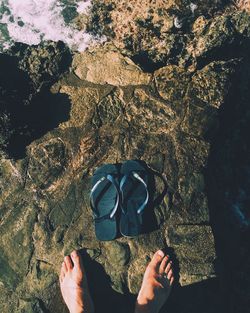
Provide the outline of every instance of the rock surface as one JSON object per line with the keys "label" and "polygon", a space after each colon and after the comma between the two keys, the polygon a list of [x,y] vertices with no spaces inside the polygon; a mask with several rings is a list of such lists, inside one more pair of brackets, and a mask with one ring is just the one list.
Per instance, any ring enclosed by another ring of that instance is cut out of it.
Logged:
{"label": "rock surface", "polygon": [[[104,32],[109,11],[108,28],[113,31],[108,43],[81,53],[74,53],[71,66],[67,72],[56,65],[49,70],[42,60],[52,53],[61,65],[65,51],[49,44],[39,47],[25,48],[23,54],[17,55],[16,69],[20,75],[28,75],[25,93],[18,90],[18,99],[30,108],[39,106],[42,114],[37,117],[31,109],[21,122],[11,124],[16,135],[17,131],[32,134],[23,144],[27,155],[16,156],[4,131],[8,125],[8,118],[4,125],[0,124],[0,148],[4,151],[0,164],[0,312],[67,312],[60,296],[58,275],[63,257],[73,249],[81,248],[97,312],[133,312],[133,295],[138,292],[146,265],[155,251],[164,247],[175,261],[178,284],[168,305],[168,312],[219,312],[227,305],[228,312],[239,312],[237,304],[241,303],[241,313],[247,312],[249,297],[249,264],[249,242],[246,238],[249,233],[249,160],[250,144],[246,136],[249,132],[249,76],[249,57],[250,19],[248,14],[226,6],[224,1],[198,1],[192,4],[187,1],[159,1],[155,7],[154,1],[131,2],[125,1],[95,1],[97,15]],[[135,239],[121,237],[111,242],[100,242],[95,238],[92,213],[89,203],[90,180],[95,168],[105,163],[118,163],[129,159],[139,159],[146,162],[154,174],[154,198],[147,214],[147,231]],[[1,118],[13,116],[16,107],[12,105],[15,92],[1,79]],[[125,24],[130,26],[129,36],[134,40],[143,27],[140,47],[129,48],[123,28]],[[185,25],[178,30],[179,17]],[[232,255],[239,257],[236,263],[232,262]],[[106,12],[106,20],[97,14]],[[41,116],[40,123],[32,124],[32,117],[37,122]],[[43,77],[49,80],[43,86]],[[222,301],[224,296],[232,302]],[[134,20],[136,14],[141,22]],[[218,288],[222,282],[223,292]]]}
{"label": "rock surface", "polygon": [[106,51],[97,51],[88,54],[76,56],[72,65],[74,72],[81,80],[89,82],[96,84],[103,85],[107,84],[110,85],[115,86],[142,85],[147,85],[150,81],[151,75],[142,72],[142,70],[138,67],[128,58],[124,58],[122,54],[117,51],[112,51],[111,49]]}

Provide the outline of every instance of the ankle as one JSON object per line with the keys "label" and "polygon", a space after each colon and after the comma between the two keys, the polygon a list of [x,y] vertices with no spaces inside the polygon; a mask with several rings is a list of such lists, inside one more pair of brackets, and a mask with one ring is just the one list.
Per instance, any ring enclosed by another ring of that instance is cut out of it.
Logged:
{"label": "ankle", "polygon": [[70,313],[85,313],[87,312],[83,309],[76,309],[78,310],[73,310],[71,311],[70,309]]}
{"label": "ankle", "polygon": [[135,307],[135,313],[158,313],[158,312],[155,308],[152,302],[145,303],[143,304],[139,304],[137,300]]}
{"label": "ankle", "polygon": [[153,299],[148,299],[145,297],[140,297],[138,296],[135,307],[135,313],[158,313],[158,311],[155,306],[154,301],[151,300]]}
{"label": "ankle", "polygon": [[139,295],[138,293],[136,304],[138,304],[140,306],[151,306],[154,299],[154,294],[152,293],[153,294],[144,291],[146,290],[143,288],[139,291]]}

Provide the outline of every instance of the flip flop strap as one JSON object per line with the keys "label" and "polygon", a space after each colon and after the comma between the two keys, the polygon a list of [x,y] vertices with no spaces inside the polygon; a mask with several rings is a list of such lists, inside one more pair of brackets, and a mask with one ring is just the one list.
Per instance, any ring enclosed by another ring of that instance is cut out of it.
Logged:
{"label": "flip flop strap", "polygon": [[117,192],[117,196],[116,201],[114,208],[111,212],[111,213],[101,217],[96,217],[96,219],[104,219],[108,217],[108,216],[112,219],[116,212],[119,204],[119,191],[115,180],[113,176],[109,174],[106,176],[104,176],[99,179],[92,188],[90,193],[90,197],[91,205],[95,215],[98,216],[97,211],[95,208],[95,204],[94,200],[93,195],[98,186],[104,181],[107,180],[112,183],[115,188]]}
{"label": "flip flop strap", "polygon": [[132,174],[133,177],[138,180],[144,185],[146,192],[146,197],[144,201],[141,205],[137,210],[137,214],[139,214],[143,211],[147,204],[149,199],[149,194],[147,185],[145,181],[141,178],[139,174],[135,172],[131,172],[131,174],[128,175],[124,175],[122,179],[121,178],[120,187],[122,198],[123,201],[123,193],[122,189],[126,181],[129,177]]}

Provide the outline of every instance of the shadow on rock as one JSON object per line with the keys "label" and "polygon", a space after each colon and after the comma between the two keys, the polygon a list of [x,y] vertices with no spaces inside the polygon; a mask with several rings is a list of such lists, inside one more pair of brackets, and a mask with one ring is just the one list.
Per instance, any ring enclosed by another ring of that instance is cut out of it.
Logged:
{"label": "shadow on rock", "polygon": [[164,252],[169,255],[173,263],[173,269],[174,273],[175,281],[174,285],[168,300],[162,308],[160,312],[162,313],[166,312],[171,313],[180,313],[187,312],[198,313],[202,312],[207,313],[216,313],[221,311],[221,301],[219,293],[218,295],[219,284],[219,280],[215,278],[204,280],[200,282],[189,284],[191,285],[182,286],[179,284],[180,272],[180,266],[177,257],[173,248],[167,247]]}
{"label": "shadow on rock", "polygon": [[[124,313],[134,313],[136,299],[136,295],[131,294],[128,292],[123,295],[113,290],[110,285],[111,285],[110,279],[102,266],[97,262],[89,257],[89,255],[84,250],[79,251],[83,257],[84,266],[86,270],[87,277],[91,295],[95,305],[95,312],[98,313],[104,312],[117,313],[117,312]],[[210,279],[205,281],[182,287],[177,283],[176,282],[168,300],[160,312],[176,313],[187,312],[198,313],[202,312],[209,313],[216,313],[220,311],[220,300],[218,292],[219,287],[219,283],[218,279]],[[174,271],[177,272],[176,281],[178,281],[178,262],[176,262],[173,251],[168,249],[168,254],[170,254],[173,259],[176,266]]]}
{"label": "shadow on rock", "polygon": [[[167,182],[164,176],[157,172],[151,169],[148,169],[149,173],[149,186],[150,200],[147,209],[145,210],[144,217],[145,233],[148,233],[157,230],[160,226],[160,225],[165,219],[164,215],[161,218],[161,220],[157,219],[155,209],[159,208],[163,201],[166,195],[167,194],[168,194],[170,202],[171,202],[171,194],[167,192],[169,191],[169,190]],[[156,179],[157,179],[162,183],[161,185],[163,186],[161,190],[160,191],[158,185],[156,188]]]}
{"label": "shadow on rock", "polygon": [[219,284],[218,279],[209,279],[201,282],[181,287],[180,285],[175,285],[170,295],[169,299],[163,307],[161,313],[165,312],[172,313],[182,313],[187,312],[198,313],[202,312],[207,313],[214,313],[221,312],[221,302],[218,294]]}
{"label": "shadow on rock", "polygon": [[33,82],[27,73],[19,69],[19,61],[17,57],[3,54],[0,57],[0,94],[1,98],[0,107],[0,116],[4,115],[8,117],[8,132],[0,134],[0,136],[4,136],[8,133],[9,135],[6,141],[6,151],[9,156],[17,159],[25,156],[25,148],[34,140],[42,136],[51,130],[55,128],[62,122],[69,119],[70,103],[68,97],[61,94],[59,95],[51,94],[50,89],[50,84],[44,85],[38,93],[35,92]]}
{"label": "shadow on rock", "polygon": [[250,131],[250,59],[242,61],[232,82],[233,89],[224,105],[220,110],[220,128],[212,145],[206,176],[206,181],[209,204],[210,218],[213,229],[218,259],[217,270],[217,274],[221,281],[221,294],[224,300],[224,311],[232,313],[241,312],[249,312],[250,296],[250,210],[250,139],[249,135]]}
{"label": "shadow on rock", "polygon": [[104,312],[117,313],[117,312],[124,313],[134,312],[135,296],[128,292],[123,295],[115,291],[111,288],[111,284],[109,276],[106,273],[103,267],[99,263],[94,260],[92,260],[85,250],[81,250],[80,252],[83,257],[83,261],[86,272],[89,287],[92,298],[94,302],[95,308],[95,312],[98,313]]}
{"label": "shadow on rock", "polygon": [[148,174],[148,183],[149,201],[147,206],[144,212],[143,219],[143,233],[148,233],[153,231],[157,229],[158,227],[156,217],[154,211],[154,209],[156,205],[154,198],[156,186],[155,185],[155,177],[156,173],[150,169],[144,161],[138,160],[137,160],[146,170]]}
{"label": "shadow on rock", "polygon": [[180,274],[180,265],[176,254],[173,248],[169,247],[166,247],[166,248],[162,250],[164,251],[165,255],[169,255],[170,258],[173,263],[172,266],[174,274],[175,282],[178,286],[180,286],[178,282],[179,282],[180,277],[179,272]]}

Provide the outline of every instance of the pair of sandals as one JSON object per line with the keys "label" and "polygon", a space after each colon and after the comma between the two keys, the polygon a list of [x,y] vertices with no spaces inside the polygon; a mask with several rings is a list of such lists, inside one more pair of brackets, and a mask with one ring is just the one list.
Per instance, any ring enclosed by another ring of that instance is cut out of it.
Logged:
{"label": "pair of sandals", "polygon": [[149,175],[147,170],[140,161],[130,160],[123,163],[121,166],[113,164],[107,164],[102,166],[95,171],[92,180],[92,187],[90,195],[90,201],[94,216],[95,231],[97,239],[104,241],[112,240],[116,238],[119,218],[119,229],[121,234],[126,237],[133,237],[137,236],[142,232],[143,226],[143,213],[149,201],[149,194],[148,187]]}

